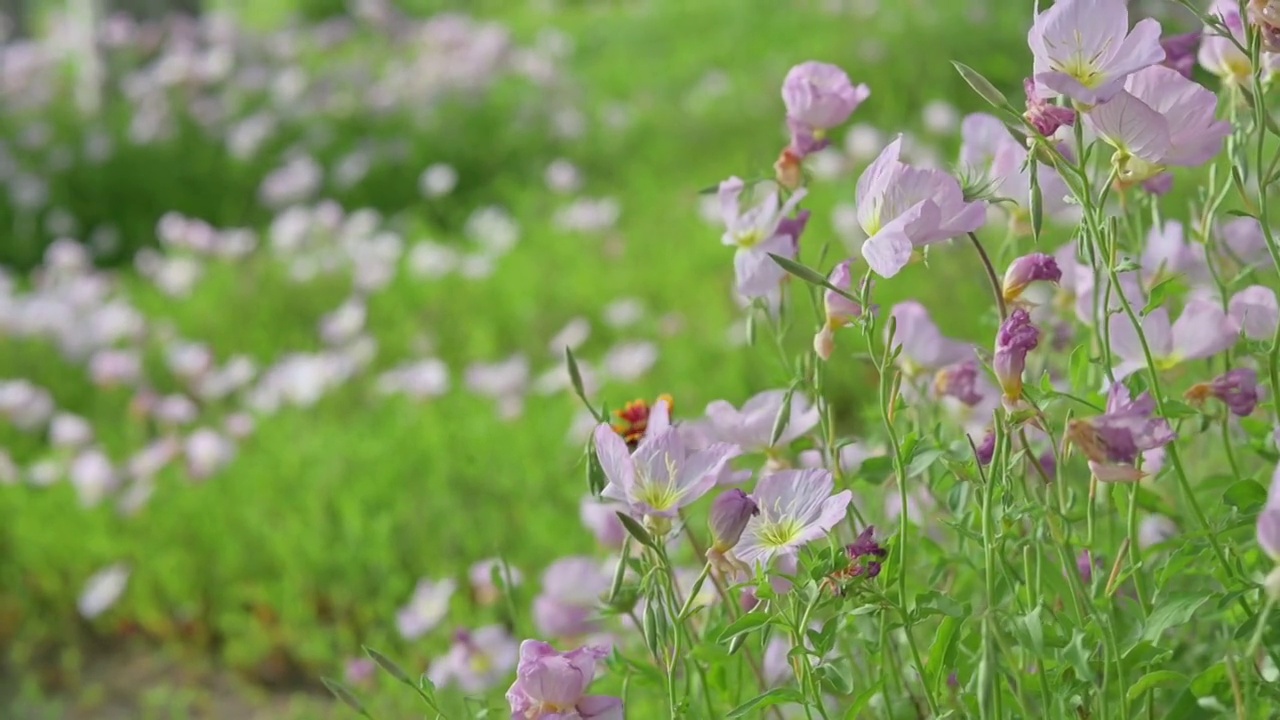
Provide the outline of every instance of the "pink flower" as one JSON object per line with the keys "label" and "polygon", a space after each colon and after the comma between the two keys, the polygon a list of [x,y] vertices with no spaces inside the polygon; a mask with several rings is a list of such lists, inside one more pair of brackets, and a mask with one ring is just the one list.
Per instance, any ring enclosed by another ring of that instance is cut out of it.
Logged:
{"label": "pink flower", "polygon": [[834,483],[830,472],[822,469],[782,470],[761,478],[752,497],[759,509],[759,514],[750,519],[737,546],[736,555],[742,562],[763,567],[777,555],[794,555],[802,546],[825,537],[844,517],[852,498],[851,491],[845,490],[833,495]]}
{"label": "pink flower", "polygon": [[1246,337],[1253,340],[1271,340],[1280,321],[1280,312],[1275,293],[1269,288],[1259,285],[1255,285],[1243,289],[1234,295],[1229,302],[1228,314],[1243,330]]}
{"label": "pink flower", "polygon": [[787,273],[768,256],[772,254],[794,259],[798,248],[798,241],[808,217],[808,213],[800,213],[793,221],[788,218],[807,192],[802,188],[796,191],[783,203],[776,189],[767,193],[760,204],[745,210],[741,206],[741,197],[746,187],[741,178],[733,177],[720,183],[718,196],[721,218],[726,228],[721,240],[722,244],[737,248],[734,259],[737,291],[749,299],[764,297],[777,288]]}
{"label": "pink flower", "polygon": [[907,265],[916,248],[943,241],[979,229],[986,221],[986,202],[965,202],[963,189],[955,178],[939,170],[914,168],[899,161],[902,139],[899,135],[862,174],[857,185],[858,222],[868,237],[862,247],[862,255],[872,270],[883,277],[892,277]]}
{"label": "pink flower", "polygon": [[419,581],[409,602],[397,612],[396,621],[398,630],[403,638],[407,640],[417,639],[437,626],[448,613],[450,601],[457,588],[457,582],[449,578],[436,582],[426,579]]}
{"label": "pink flower", "polygon": [[635,515],[672,518],[685,506],[701,497],[714,486],[724,466],[741,451],[735,446],[725,443],[718,443],[697,451],[689,451],[678,431],[670,425],[668,404],[661,400],[654,406],[645,435],[633,453],[609,423],[598,424],[594,435],[596,452],[609,482],[602,493],[603,497],[626,503]]}
{"label": "pink flower", "polygon": [[894,343],[903,347],[899,359],[909,375],[922,370],[936,370],[973,357],[973,348],[968,344],[945,337],[931,318],[927,309],[917,301],[906,301],[894,306],[890,314],[897,322]]}
{"label": "pink flower", "polygon": [[[860,304],[828,288],[823,295],[825,321],[820,331],[815,335],[814,342],[815,352],[824,360],[828,360],[834,349],[834,332],[850,324],[862,314],[862,308]],[[846,293],[852,293],[852,260],[846,260],[835,267],[828,277],[828,283]]]}
{"label": "pink flower", "polygon": [[724,443],[731,443],[746,452],[770,452],[777,447],[784,447],[805,434],[819,423],[819,410],[801,394],[792,394],[787,424],[776,444],[771,445],[773,427],[786,399],[786,390],[768,390],[760,393],[747,400],[739,409],[724,400],[712,401],[705,410],[708,423],[705,429],[709,436]]}
{"label": "pink flower", "polygon": [[[1171,324],[1168,311],[1162,307],[1153,310],[1140,320],[1152,355],[1159,369],[1167,369],[1186,361],[1204,359],[1220,353],[1234,345],[1240,333],[1240,325],[1224,311],[1219,304],[1194,298],[1187,303],[1177,321]],[[1126,316],[1112,316],[1110,327],[1112,352],[1122,360],[1112,371],[1118,381],[1147,366],[1146,361],[1136,330]]]}
{"label": "pink flower", "polygon": [[1034,75],[1041,97],[1064,95],[1077,102],[1091,105],[1108,100],[1119,92],[1126,76],[1164,60],[1165,53],[1160,44],[1161,25],[1153,19],[1143,19],[1129,32],[1129,17],[1126,0],[1060,0],[1038,15],[1028,35],[1028,43],[1034,55]]}
{"label": "pink flower", "polygon": [[1024,116],[1036,129],[1043,136],[1047,138],[1054,136],[1062,126],[1073,126],[1077,115],[1073,109],[1053,104],[1041,96],[1036,84],[1032,78],[1025,78],[1024,83],[1024,90],[1026,97],[1026,110]]}
{"label": "pink flower", "polygon": [[518,657],[518,644],[502,625],[490,625],[471,631],[458,631],[447,653],[433,661],[427,671],[428,678],[438,687],[456,686],[463,692],[469,694],[483,693],[501,682],[516,665]]}
{"label": "pink flower", "polygon": [[1146,281],[1151,284],[1167,274],[1183,274],[1192,282],[1198,284],[1213,281],[1207,264],[1204,246],[1186,241],[1183,225],[1176,220],[1167,220],[1163,226],[1153,226],[1148,234],[1146,245],[1142,253],[1141,262]]}
{"label": "pink flower", "polygon": [[[1031,199],[1031,181],[1026,148],[1012,137],[1004,123],[997,117],[984,113],[974,113],[965,117],[961,125],[961,137],[960,164],[970,172],[979,175],[993,196],[1010,198],[1017,203],[1022,218],[1029,218]],[[1037,163],[1037,180],[1040,187],[1043,212],[1049,217],[1062,215],[1070,207],[1065,200],[1069,193],[1069,188],[1055,169],[1042,163]],[[1049,106],[1054,109],[1074,115],[1073,111],[1055,106]]]}
{"label": "pink flower", "polygon": [[107,567],[91,576],[86,582],[83,590],[77,602],[77,607],[82,617],[91,620],[100,615],[114,605],[123,594],[126,588],[131,570],[121,562]]}
{"label": "pink flower", "polygon": [[605,658],[609,651],[605,647],[589,646],[561,654],[545,642],[526,640],[520,645],[517,678],[506,694],[510,707],[512,720],[624,720],[623,702],[620,698],[584,695],[595,676],[597,662]]}
{"label": "pink flower", "polygon": [[825,147],[828,143],[825,132],[845,122],[871,92],[865,84],[853,86],[847,74],[837,66],[811,61],[794,66],[787,74],[782,89],[782,97],[787,109],[787,122],[792,134],[791,148],[798,156],[802,157]]}
{"label": "pink flower", "polygon": [[1086,122],[1106,142],[1116,148],[1112,161],[1118,171],[1119,179],[1126,182],[1140,182],[1156,176],[1168,166],[1194,167],[1209,162],[1220,150],[1224,139],[1231,131],[1230,123],[1215,119],[1217,98],[1211,91],[1165,66],[1148,67],[1132,75],[1124,82],[1124,89],[1108,101],[1092,109],[1086,116]]}

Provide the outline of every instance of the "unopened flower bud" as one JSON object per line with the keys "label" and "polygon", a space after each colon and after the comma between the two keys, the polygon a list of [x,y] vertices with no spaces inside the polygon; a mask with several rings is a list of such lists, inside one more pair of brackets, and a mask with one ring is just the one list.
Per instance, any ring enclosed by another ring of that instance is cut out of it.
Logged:
{"label": "unopened flower bud", "polygon": [[709,526],[713,543],[712,550],[722,554],[729,551],[736,546],[750,518],[759,514],[759,508],[755,501],[742,490],[735,488],[722,493],[717,497],[712,506],[709,519]]}

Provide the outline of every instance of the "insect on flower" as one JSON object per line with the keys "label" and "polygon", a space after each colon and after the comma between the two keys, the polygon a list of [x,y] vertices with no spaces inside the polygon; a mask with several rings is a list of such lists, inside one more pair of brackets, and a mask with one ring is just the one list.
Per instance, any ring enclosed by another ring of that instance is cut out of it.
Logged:
{"label": "insect on flower", "polygon": [[665,402],[670,413],[674,408],[672,396],[668,394],[661,394],[651,406],[645,399],[637,399],[626,403],[622,409],[613,413],[616,419],[611,426],[618,435],[623,438],[630,450],[634,450],[644,437],[647,430],[652,409],[658,402]]}

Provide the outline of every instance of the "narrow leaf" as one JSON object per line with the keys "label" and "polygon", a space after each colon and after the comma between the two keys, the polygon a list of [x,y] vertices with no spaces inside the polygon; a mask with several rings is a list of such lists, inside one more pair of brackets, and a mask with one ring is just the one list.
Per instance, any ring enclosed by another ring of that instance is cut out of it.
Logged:
{"label": "narrow leaf", "polygon": [[359,699],[349,690],[338,682],[326,677],[322,677],[321,681],[324,685],[335,697],[358,713],[363,717],[368,718],[372,717]]}
{"label": "narrow leaf", "polygon": [[1010,107],[1010,103],[1004,94],[999,91],[989,80],[972,68],[961,63],[953,61],[953,65],[962,77],[978,95],[995,107],[1006,109]]}

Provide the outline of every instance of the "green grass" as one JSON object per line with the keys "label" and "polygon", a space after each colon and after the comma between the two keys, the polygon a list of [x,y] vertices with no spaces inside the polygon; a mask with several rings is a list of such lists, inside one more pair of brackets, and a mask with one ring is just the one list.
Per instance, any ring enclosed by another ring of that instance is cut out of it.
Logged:
{"label": "green grass", "polygon": [[[591,113],[619,101],[631,108],[634,122],[625,132],[608,132],[596,120],[581,143],[550,142],[503,125],[509,109],[529,98],[518,88],[501,89],[487,108],[459,111],[419,135],[407,124],[375,123],[372,133],[403,133],[415,150],[403,163],[379,170],[343,200],[402,212],[408,241],[426,233],[451,242],[469,208],[495,200],[511,209],[524,231],[521,242],[489,280],[420,282],[404,276],[370,302],[370,324],[381,345],[376,370],[410,358],[415,336],[430,335],[453,371],[454,393],[424,404],[378,398],[366,381],[344,388],[308,410],[287,410],[265,420],[228,470],[196,486],[174,473],[161,478],[155,497],[139,517],[121,520],[108,505],[82,513],[68,487],[0,489],[0,638],[19,667],[110,637],[115,623],[131,619],[152,635],[257,676],[273,652],[285,651],[306,678],[340,673],[340,661],[369,643],[418,668],[444,647],[444,631],[410,647],[395,637],[393,615],[420,576],[460,576],[475,561],[500,553],[530,577],[519,601],[530,599],[539,568],[562,554],[594,552],[590,536],[577,522],[577,501],[587,490],[579,452],[564,439],[577,402],[569,395],[530,399],[523,419],[507,424],[495,419],[491,403],[460,390],[465,363],[526,352],[539,372],[560,361],[545,348],[550,335],[572,317],[586,314],[597,328],[580,356],[593,361],[619,336],[598,323],[599,308],[616,297],[638,296],[651,311],[638,334],[656,339],[656,317],[678,312],[686,322],[679,337],[661,341],[658,365],[641,384],[609,387],[601,399],[611,404],[671,391],[680,412],[695,416],[712,399],[740,402],[758,390],[785,385],[791,376],[766,347],[734,350],[723,339],[738,311],[730,299],[731,253],[697,216],[698,191],[729,175],[756,176],[766,171],[784,141],[778,88],[789,65],[809,58],[835,62],[872,87],[872,96],[854,118],[889,131],[917,128],[919,110],[927,100],[945,99],[968,111],[982,107],[948,63],[959,58],[1013,93],[1027,64],[1024,34],[1031,8],[991,3],[985,23],[973,24],[958,3],[885,2],[872,18],[825,14],[812,3],[659,0],[651,3],[574,3],[552,14],[502,1],[481,7],[528,38],[547,25],[565,31],[577,45],[570,66],[578,106]],[[190,301],[172,303],[133,277],[124,281],[149,317],[170,319],[185,336],[209,341],[222,358],[239,351],[265,361],[288,349],[316,348],[314,323],[346,296],[345,280],[291,286],[263,255],[239,267],[215,268]],[[145,238],[158,213],[170,208],[262,230],[268,216],[251,202],[264,162],[236,167],[185,133],[172,147],[121,152],[119,165],[55,188],[55,197],[122,224],[131,238]],[[987,292],[975,258],[963,249],[935,254],[929,275],[916,268],[883,287],[880,303],[913,297],[942,310],[937,318],[947,333],[980,339]],[[0,356],[0,376],[26,376],[52,390],[60,405],[91,416],[109,449],[127,446],[140,430],[121,420],[126,396],[92,390],[80,371],[58,360],[50,349],[18,342]],[[613,195],[622,202],[621,257],[604,252],[600,239],[569,236],[553,228],[540,169],[561,154],[586,171],[586,195]],[[106,620],[87,626],[75,617],[74,600],[89,572],[123,558],[135,567],[128,592]],[[464,172],[457,208],[425,208],[414,199],[416,172],[436,157],[455,161]],[[853,197],[853,177],[818,189],[802,256],[813,263],[826,242],[840,253],[829,219],[833,204]],[[858,430],[859,404],[874,382],[863,368],[832,371],[847,432]],[[684,98],[710,69],[724,71],[730,90],[713,103],[690,108]],[[0,428],[0,441],[26,459],[42,450],[32,439]],[[368,132],[356,118],[333,123],[342,146]],[[791,343],[808,343],[808,299],[803,304]],[[252,23],[271,24],[273,12],[249,8]],[[469,618],[460,599],[456,619]]]}

